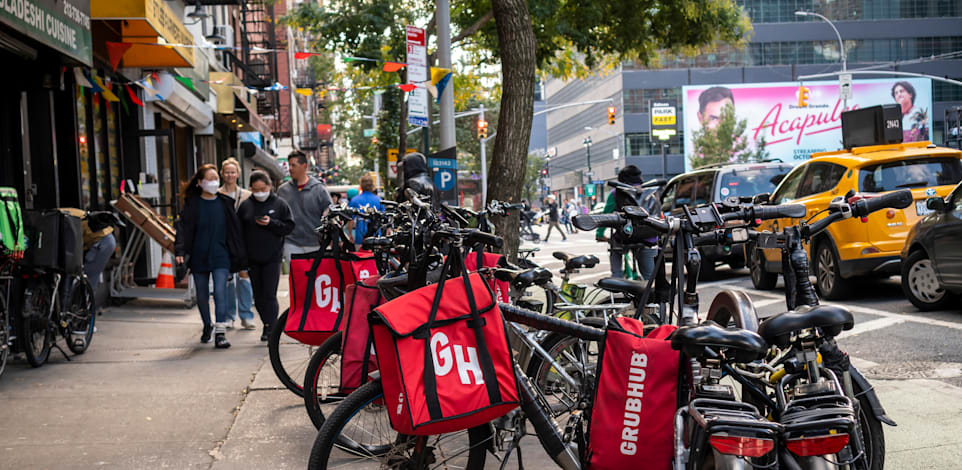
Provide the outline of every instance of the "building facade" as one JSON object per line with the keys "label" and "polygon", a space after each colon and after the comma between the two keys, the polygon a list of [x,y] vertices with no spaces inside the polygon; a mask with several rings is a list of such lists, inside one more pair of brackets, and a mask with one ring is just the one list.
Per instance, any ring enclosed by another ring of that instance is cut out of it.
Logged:
{"label": "building facade", "polygon": [[[585,183],[612,180],[619,169],[631,163],[641,168],[646,178],[677,175],[685,169],[683,121],[678,124],[679,133],[667,142],[666,157],[663,161],[661,141],[652,138],[648,111],[649,101],[671,99],[682,105],[682,87],[686,85],[745,84],[797,81],[799,76],[840,70],[839,42],[830,25],[815,18],[794,15],[796,11],[816,12],[832,20],[843,39],[849,70],[876,64],[884,70],[920,73],[956,79],[962,78],[962,54],[951,55],[962,50],[962,3],[938,0],[846,0],[831,2],[816,0],[737,0],[752,20],[754,30],[748,45],[740,50],[725,48],[710,54],[668,59],[657,67],[647,68],[628,62],[609,75],[565,82],[550,80],[547,84],[547,106],[609,98],[618,111],[615,125],[607,125],[606,103],[569,108],[550,113],[547,117],[548,148],[557,147],[557,155],[550,160],[550,190],[566,196],[585,194]],[[962,104],[962,87],[933,80],[932,85],[933,140],[940,145],[943,141],[945,109]],[[892,77],[882,74],[875,76],[858,75],[855,79]],[[592,177],[587,176],[589,151]],[[679,108],[678,119],[683,120],[685,113]],[[599,201],[605,191],[597,187]]]}

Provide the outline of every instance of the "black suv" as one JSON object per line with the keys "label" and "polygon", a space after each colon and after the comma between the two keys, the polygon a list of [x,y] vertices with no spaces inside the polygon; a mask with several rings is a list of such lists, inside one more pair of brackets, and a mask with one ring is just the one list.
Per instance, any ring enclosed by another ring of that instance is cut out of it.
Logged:
{"label": "black suv", "polygon": [[[662,193],[662,212],[679,215],[684,205],[692,207],[713,202],[720,202],[729,197],[752,197],[761,193],[771,193],[793,166],[778,160],[768,160],[763,162],[747,163],[717,164],[699,168],[693,171],[676,176],[669,181]],[[728,264],[732,269],[739,269],[745,266],[746,260],[743,245],[730,246],[710,246],[698,248],[702,257],[700,278],[707,278],[712,276],[718,263]]]}

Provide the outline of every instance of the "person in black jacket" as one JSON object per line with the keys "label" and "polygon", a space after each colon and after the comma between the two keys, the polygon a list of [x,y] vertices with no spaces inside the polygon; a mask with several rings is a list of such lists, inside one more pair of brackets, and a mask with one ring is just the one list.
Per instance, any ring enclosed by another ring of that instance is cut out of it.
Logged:
{"label": "person in black jacket", "polygon": [[[186,262],[193,274],[197,295],[198,306],[204,326],[200,342],[209,343],[213,331],[217,348],[230,348],[230,343],[226,340],[227,306],[227,277],[247,266],[246,249],[241,232],[240,223],[234,210],[234,199],[218,192],[220,184],[216,167],[210,164],[201,166],[181,191],[185,206],[178,220],[175,247],[176,263],[181,264]],[[209,299],[210,295],[208,282],[213,275],[215,314],[216,324],[211,325]]]}
{"label": "person in black jacket", "polygon": [[287,203],[271,192],[272,182],[267,173],[260,171],[253,171],[250,176],[250,188],[253,196],[242,203],[238,210],[238,216],[240,220],[249,255],[249,272],[254,294],[255,305],[263,324],[263,332],[260,341],[267,341],[270,330],[278,316],[277,290],[281,269],[285,236],[293,231],[295,224],[291,210]]}
{"label": "person in black jacket", "polygon": [[407,200],[405,189],[411,189],[421,196],[430,196],[430,201],[434,209],[439,209],[439,194],[434,187],[432,178],[428,169],[427,160],[422,153],[409,153],[402,160],[400,171],[403,172],[404,180],[403,184],[398,191],[396,198],[397,202],[403,202]]}

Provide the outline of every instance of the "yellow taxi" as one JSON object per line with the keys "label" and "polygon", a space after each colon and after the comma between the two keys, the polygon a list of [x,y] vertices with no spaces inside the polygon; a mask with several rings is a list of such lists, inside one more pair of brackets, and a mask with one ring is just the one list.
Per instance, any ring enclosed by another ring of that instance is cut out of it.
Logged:
{"label": "yellow taxi", "polygon": [[[865,197],[871,197],[880,193],[906,188],[911,189],[915,203],[904,209],[887,209],[871,214],[865,221],[853,218],[834,223],[808,246],[812,274],[816,276],[816,287],[820,296],[827,299],[837,299],[846,296],[850,279],[862,276],[886,276],[900,273],[900,255],[911,227],[923,216],[932,211],[926,207],[926,199],[935,196],[945,197],[962,178],[962,152],[957,149],[938,147],[927,141],[858,147],[847,150],[817,153],[786,175],[769,198],[771,204],[804,204],[808,210],[806,218],[818,221],[834,196],[843,196],[851,190]],[[758,289],[773,289],[781,269],[781,251],[776,249],[749,249],[752,282]],[[797,224],[800,219],[775,219],[763,223],[759,229],[777,231],[788,225]]]}

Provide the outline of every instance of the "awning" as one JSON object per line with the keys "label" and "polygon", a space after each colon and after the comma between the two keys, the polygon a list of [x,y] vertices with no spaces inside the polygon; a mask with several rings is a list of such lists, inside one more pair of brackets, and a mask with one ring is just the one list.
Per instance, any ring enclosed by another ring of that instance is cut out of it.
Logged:
{"label": "awning", "polygon": [[230,124],[239,131],[247,131],[254,130],[265,136],[271,136],[270,126],[257,114],[256,103],[246,89],[241,79],[231,72],[210,72],[211,87],[217,95],[216,113],[230,116]]}
{"label": "awning", "polygon": [[124,54],[123,67],[151,68],[194,67],[194,52],[193,48],[150,45],[159,43],[193,45],[193,37],[182,22],[166,4],[163,0],[90,0],[92,20],[120,20],[122,42],[135,44]]}
{"label": "awning", "polygon": [[195,129],[202,129],[211,124],[213,117],[213,110],[204,102],[167,72],[161,72],[156,87],[167,98],[161,99],[154,95],[147,95],[144,101],[153,102],[155,106],[165,111]]}

